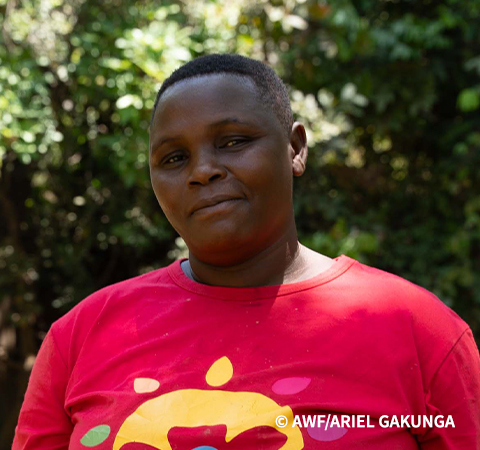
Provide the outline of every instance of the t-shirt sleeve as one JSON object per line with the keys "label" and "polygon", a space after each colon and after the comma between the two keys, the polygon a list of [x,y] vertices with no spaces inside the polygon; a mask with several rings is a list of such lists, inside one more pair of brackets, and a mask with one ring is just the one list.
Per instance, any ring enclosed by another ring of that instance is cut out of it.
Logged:
{"label": "t-shirt sleeve", "polygon": [[68,380],[68,372],[66,364],[60,353],[56,344],[52,329],[49,330],[41,346],[32,370],[15,432],[12,450],[67,450],[73,426],[64,407],[65,392]]}
{"label": "t-shirt sleeve", "polygon": [[427,414],[435,416],[442,415],[446,424],[447,416],[451,415],[454,423],[454,428],[450,425],[442,427],[434,427],[418,439],[421,450],[480,450],[480,359],[479,352],[473,337],[472,331],[468,328],[463,333],[441,364],[432,379],[427,390],[425,400],[427,408]]}

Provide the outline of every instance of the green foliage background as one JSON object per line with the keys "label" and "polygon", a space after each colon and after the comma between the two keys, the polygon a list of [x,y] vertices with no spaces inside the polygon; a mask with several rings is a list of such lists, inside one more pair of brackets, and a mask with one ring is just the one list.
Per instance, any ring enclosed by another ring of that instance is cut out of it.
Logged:
{"label": "green foliage background", "polygon": [[480,0],[336,0],[213,1],[151,2],[136,0],[0,0],[0,392],[3,400],[0,404],[0,446],[9,447],[34,356],[49,325],[84,297],[103,286],[167,264],[185,251],[157,204],[149,184],[147,151],[150,111],[162,80],[181,64],[201,54],[236,52],[268,62],[289,85],[295,116],[307,125],[310,148],[307,174],[295,183],[295,204],[300,240],[311,248],[333,257],[343,253],[360,261],[397,274],[431,290],[470,324],[477,337],[480,332],[480,101]]}

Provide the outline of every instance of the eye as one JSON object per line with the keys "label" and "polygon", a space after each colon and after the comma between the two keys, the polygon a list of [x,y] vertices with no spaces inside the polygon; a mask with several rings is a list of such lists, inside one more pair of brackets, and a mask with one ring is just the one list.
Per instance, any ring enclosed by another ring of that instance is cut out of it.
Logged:
{"label": "eye", "polygon": [[224,145],[219,146],[221,147],[219,148],[231,148],[236,147],[245,143],[249,141],[248,140],[244,138],[236,138],[228,140]]}
{"label": "eye", "polygon": [[185,155],[181,154],[177,154],[167,157],[162,163],[166,165],[173,164],[183,161],[185,159]]}

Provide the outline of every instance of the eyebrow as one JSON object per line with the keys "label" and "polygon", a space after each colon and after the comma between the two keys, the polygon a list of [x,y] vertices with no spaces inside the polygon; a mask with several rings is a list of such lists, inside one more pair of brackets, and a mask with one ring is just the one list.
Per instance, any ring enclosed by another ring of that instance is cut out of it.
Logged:
{"label": "eyebrow", "polygon": [[[213,123],[209,125],[208,124],[208,128],[213,129],[232,124],[245,125],[250,126],[254,126],[255,124],[251,122],[239,120],[237,117],[229,117]],[[166,137],[162,139],[157,143],[151,147],[153,153],[163,145],[167,143],[172,141],[179,140],[182,136],[173,136],[171,137]]]}

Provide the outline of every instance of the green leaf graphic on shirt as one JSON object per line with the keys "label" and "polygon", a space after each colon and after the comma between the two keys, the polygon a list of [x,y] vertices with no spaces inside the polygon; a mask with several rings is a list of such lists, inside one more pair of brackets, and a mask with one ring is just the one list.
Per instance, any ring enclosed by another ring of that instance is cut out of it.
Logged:
{"label": "green leaf graphic on shirt", "polygon": [[110,426],[106,425],[100,425],[91,429],[84,435],[80,441],[84,446],[88,447],[92,447],[100,444],[105,441],[108,437],[111,431]]}

